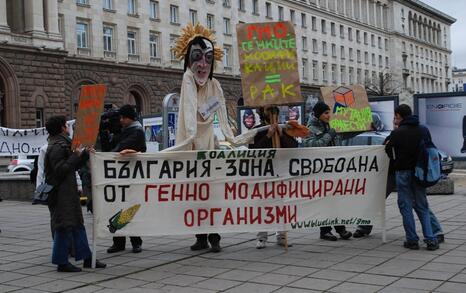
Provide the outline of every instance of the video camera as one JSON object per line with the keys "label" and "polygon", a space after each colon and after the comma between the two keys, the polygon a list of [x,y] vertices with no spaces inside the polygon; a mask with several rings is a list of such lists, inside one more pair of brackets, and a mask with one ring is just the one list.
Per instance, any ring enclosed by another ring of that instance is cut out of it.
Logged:
{"label": "video camera", "polygon": [[111,151],[116,145],[118,141],[118,136],[120,135],[122,127],[121,128],[120,120],[119,109],[114,107],[112,104],[104,104],[104,111],[101,116],[99,128],[99,136],[101,151],[106,152]]}

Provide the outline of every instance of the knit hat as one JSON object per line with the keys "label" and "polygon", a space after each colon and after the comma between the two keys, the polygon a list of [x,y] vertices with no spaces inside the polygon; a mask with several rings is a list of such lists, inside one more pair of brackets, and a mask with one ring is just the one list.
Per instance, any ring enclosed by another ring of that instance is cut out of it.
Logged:
{"label": "knit hat", "polygon": [[134,108],[134,106],[128,104],[123,106],[119,109],[119,112],[120,116],[132,119],[132,120],[136,120],[137,114]]}
{"label": "knit hat", "polygon": [[328,110],[330,110],[330,107],[328,105],[321,101],[318,101],[313,108],[314,117],[319,118],[320,118],[321,115]]}

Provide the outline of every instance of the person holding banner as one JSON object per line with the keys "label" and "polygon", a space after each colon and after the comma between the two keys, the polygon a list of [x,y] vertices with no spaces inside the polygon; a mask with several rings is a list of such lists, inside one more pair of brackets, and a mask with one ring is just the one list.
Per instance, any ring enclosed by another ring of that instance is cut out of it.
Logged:
{"label": "person holding banner", "polygon": [[[313,108],[313,116],[309,119],[307,127],[309,128],[311,133],[309,137],[305,138],[303,142],[303,147],[316,147],[339,146],[341,145],[341,137],[336,133],[335,129],[331,128],[329,124],[330,120],[330,107],[322,101],[318,101]],[[337,237],[331,233],[332,226],[320,227],[320,238],[329,241],[337,241]],[[341,238],[346,240],[353,236],[351,232],[347,231],[345,225],[338,225],[333,227]]]}
{"label": "person holding banner", "polygon": [[[112,150],[112,152],[119,152],[123,155],[127,153],[145,152],[147,148],[146,146],[145,133],[141,125],[137,119],[137,114],[133,105],[124,105],[119,109],[120,121],[122,128],[123,126],[117,145]],[[107,249],[107,253],[113,253],[125,250],[126,237],[113,237],[113,245]],[[142,241],[141,237],[132,237],[130,239],[132,246],[132,253],[140,253],[142,250]]]}
{"label": "person holding banner", "polygon": [[[220,128],[227,141],[235,145],[247,144],[254,136],[256,131],[249,131],[243,135],[235,137],[229,124],[223,91],[219,82],[213,76],[215,61],[222,60],[223,53],[221,49],[214,46],[215,37],[211,31],[198,24],[188,24],[182,31],[181,35],[177,40],[173,50],[177,58],[184,59],[184,72],[180,97],[178,124],[175,146],[164,151],[185,150],[215,150],[213,126],[215,112],[218,117]],[[197,234],[195,244],[190,247],[193,251],[207,249],[210,243],[212,252],[220,252],[220,234],[215,233],[211,234]]]}
{"label": "person holding banner", "polygon": [[[88,160],[89,156],[88,154],[89,148],[85,148],[81,145],[72,151],[65,116],[54,116],[49,118],[46,124],[46,128],[49,134],[47,151],[45,155],[45,170],[46,182],[50,184],[54,187],[52,192],[49,196],[48,205],[51,217],[51,225],[53,236],[52,263],[57,265],[57,271],[62,272],[80,272],[81,269],[71,264],[68,259],[69,250],[72,244],[74,245],[75,261],[84,260],[83,266],[90,269],[92,255],[87,238],[78,191],[75,172]],[[105,268],[106,264],[96,261],[96,268]]]}
{"label": "person holding banner", "polygon": [[[260,107],[258,110],[259,115],[261,124],[255,128],[266,126],[264,125],[270,125],[267,131],[258,132],[254,138],[254,143],[249,144],[249,149],[264,149],[273,148],[273,139],[272,139],[276,132],[278,132],[280,139],[280,144],[281,148],[294,148],[298,147],[298,142],[279,127],[276,123],[271,125],[270,120],[272,112],[279,114],[279,108],[275,106],[271,107]],[[256,248],[261,249],[266,247],[268,236],[268,232],[258,232],[257,239]],[[288,247],[291,246],[290,243],[286,243],[286,231],[280,231],[276,233],[276,241],[277,245],[283,246],[287,245]]]}

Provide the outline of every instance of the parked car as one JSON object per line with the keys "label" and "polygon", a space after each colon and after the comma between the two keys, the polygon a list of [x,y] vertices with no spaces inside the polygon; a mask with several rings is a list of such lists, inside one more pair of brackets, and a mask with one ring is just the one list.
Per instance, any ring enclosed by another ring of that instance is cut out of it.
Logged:
{"label": "parked car", "polygon": [[7,167],[7,171],[11,173],[16,172],[29,172],[33,169],[34,165],[34,158],[20,155],[16,158],[10,161],[9,165]]}
{"label": "parked car", "polygon": [[[347,139],[343,141],[343,145],[349,146],[366,145],[382,145],[386,138],[390,133],[390,131],[376,131],[374,132],[368,132],[362,133],[354,137]],[[441,150],[439,150],[441,161],[441,168],[442,173],[446,175],[452,172],[454,167],[454,163],[451,157]]]}

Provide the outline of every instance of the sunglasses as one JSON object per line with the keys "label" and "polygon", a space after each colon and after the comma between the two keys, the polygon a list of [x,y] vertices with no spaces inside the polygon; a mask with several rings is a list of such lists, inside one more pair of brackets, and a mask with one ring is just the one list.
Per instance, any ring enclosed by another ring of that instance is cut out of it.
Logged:
{"label": "sunglasses", "polygon": [[196,62],[201,61],[204,56],[206,63],[211,64],[213,64],[212,63],[214,59],[214,55],[213,51],[209,51],[204,54],[202,51],[203,50],[195,49],[191,52],[190,56],[191,62]]}

